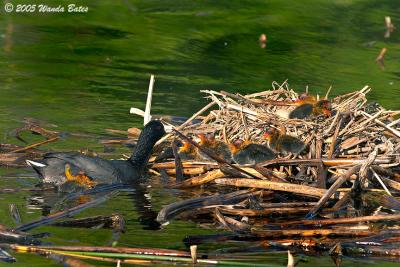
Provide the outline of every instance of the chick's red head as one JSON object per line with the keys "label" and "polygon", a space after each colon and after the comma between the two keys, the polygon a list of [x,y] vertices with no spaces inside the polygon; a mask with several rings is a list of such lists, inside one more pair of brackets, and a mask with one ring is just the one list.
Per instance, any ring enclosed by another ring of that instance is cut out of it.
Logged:
{"label": "chick's red head", "polygon": [[263,134],[265,135],[263,135],[265,139],[269,140],[270,139],[274,136],[278,134],[279,134],[279,130],[278,130],[274,128],[270,128]]}

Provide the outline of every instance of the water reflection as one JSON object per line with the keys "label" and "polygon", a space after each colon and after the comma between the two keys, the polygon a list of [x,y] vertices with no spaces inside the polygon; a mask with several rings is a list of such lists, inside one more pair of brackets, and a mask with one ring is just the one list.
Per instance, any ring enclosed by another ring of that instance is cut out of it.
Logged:
{"label": "water reflection", "polygon": [[78,187],[73,183],[65,183],[61,191],[51,185],[43,184],[39,185],[42,190],[35,191],[29,198],[27,204],[28,210],[35,210],[40,209],[42,217],[86,203],[116,190],[122,192],[123,196],[117,195],[116,198],[123,198],[123,201],[129,201],[132,205],[138,214],[138,222],[142,225],[144,230],[156,230],[160,229],[160,224],[156,221],[157,213],[153,208],[151,201],[151,193],[149,190],[150,186],[147,184],[137,183],[130,185],[101,185],[88,190]]}

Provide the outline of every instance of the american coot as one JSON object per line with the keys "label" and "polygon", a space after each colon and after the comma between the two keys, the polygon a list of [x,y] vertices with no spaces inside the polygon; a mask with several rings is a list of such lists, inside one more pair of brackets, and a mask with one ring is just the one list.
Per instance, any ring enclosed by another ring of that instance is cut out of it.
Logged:
{"label": "american coot", "polygon": [[322,115],[322,114],[328,117],[330,117],[332,108],[331,104],[329,100],[323,99],[318,101],[312,96],[307,95],[309,94],[303,93],[301,94],[300,94],[298,99],[295,101],[298,106],[293,110],[290,112],[289,117],[291,119],[304,119],[312,115]]}
{"label": "american coot", "polygon": [[293,136],[292,136],[282,133],[278,130],[274,128],[270,128],[264,135],[264,137],[268,140],[268,144],[270,148],[278,152],[280,152],[284,154],[290,153],[297,154],[301,153],[305,148],[305,144],[299,139]]}
{"label": "american coot", "polygon": [[126,183],[131,183],[137,180],[143,176],[145,170],[154,145],[165,133],[163,125],[160,121],[150,121],[144,128],[140,135],[135,149],[131,157],[126,160],[108,160],[97,157],[91,157],[75,152],[47,153],[42,160],[38,162],[27,160],[27,164],[33,167],[45,183],[51,183],[59,186],[67,182],[70,176],[85,175],[97,184]]}
{"label": "american coot", "polygon": [[233,160],[237,163],[241,165],[248,164],[256,164],[264,161],[273,159],[276,157],[274,152],[266,146],[259,144],[252,143],[249,141],[244,141],[239,139],[229,145],[233,156]]}

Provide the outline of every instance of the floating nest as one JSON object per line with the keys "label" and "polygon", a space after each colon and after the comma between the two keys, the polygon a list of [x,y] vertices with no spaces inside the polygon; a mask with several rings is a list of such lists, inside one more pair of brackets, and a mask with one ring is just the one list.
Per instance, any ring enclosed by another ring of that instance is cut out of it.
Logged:
{"label": "floating nest", "polygon": [[[289,119],[288,115],[295,107],[294,100],[299,98],[299,94],[290,88],[286,82],[281,85],[273,83],[273,89],[248,95],[243,95],[207,90],[203,91],[211,102],[164,138],[158,150],[176,146],[176,140],[185,140],[214,160],[205,161],[182,161],[176,150],[172,159],[153,163],[150,167],[152,171],[168,177],[175,176],[177,180],[170,187],[196,192],[196,198],[188,199],[165,206],[158,214],[158,222],[164,223],[176,218],[194,221],[207,228],[224,229],[230,232],[222,236],[188,236],[185,240],[188,245],[231,240],[256,240],[268,243],[269,247],[291,247],[321,250],[331,250],[331,255],[350,254],[399,255],[400,234],[396,223],[400,218],[400,203],[397,199],[400,194],[400,121],[398,117],[400,111],[387,110],[376,103],[368,103],[367,94],[371,89],[367,86],[357,91],[330,99],[332,115],[328,117],[316,114],[303,119]],[[278,154],[275,159],[244,166],[227,162],[212,151],[203,148],[193,140],[196,134],[213,134],[217,139],[229,144],[239,139],[261,144],[267,143],[263,135],[267,128],[276,128],[303,141],[307,147],[299,154]],[[365,245],[355,242],[354,237],[381,242],[379,246]],[[391,242],[383,242],[387,235],[399,237]],[[329,99],[328,93],[322,99]],[[374,223],[379,221],[379,227]]]}

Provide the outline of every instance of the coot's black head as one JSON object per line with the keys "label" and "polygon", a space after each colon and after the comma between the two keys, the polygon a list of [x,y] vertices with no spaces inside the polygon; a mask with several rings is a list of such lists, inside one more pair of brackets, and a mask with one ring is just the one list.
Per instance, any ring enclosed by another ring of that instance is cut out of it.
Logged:
{"label": "coot's black head", "polygon": [[147,123],[142,131],[141,136],[146,136],[146,139],[156,142],[166,133],[163,125],[160,121],[154,120],[153,120],[148,123]]}

